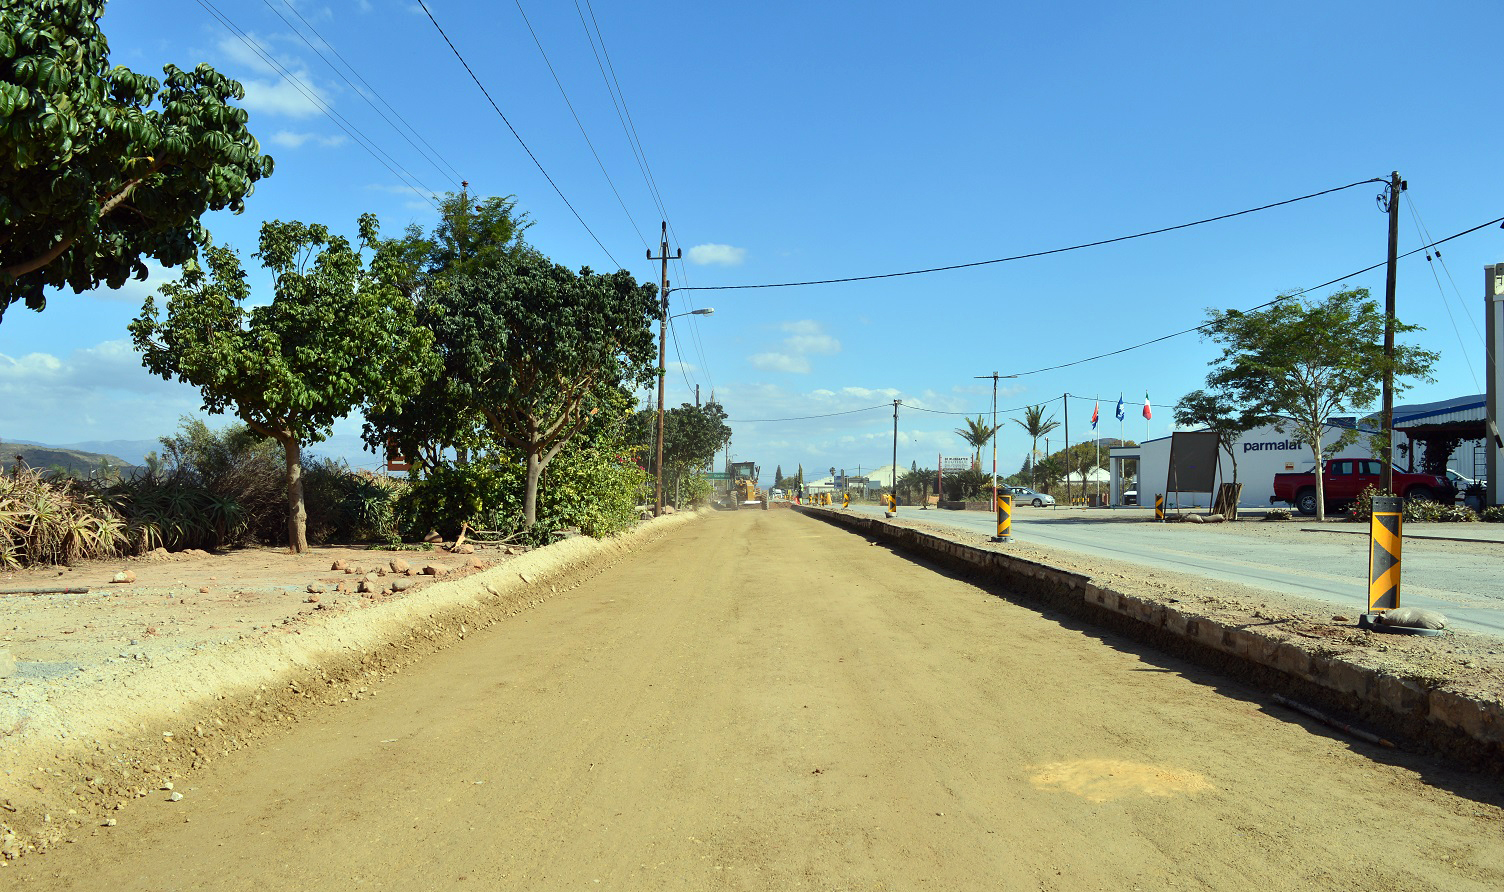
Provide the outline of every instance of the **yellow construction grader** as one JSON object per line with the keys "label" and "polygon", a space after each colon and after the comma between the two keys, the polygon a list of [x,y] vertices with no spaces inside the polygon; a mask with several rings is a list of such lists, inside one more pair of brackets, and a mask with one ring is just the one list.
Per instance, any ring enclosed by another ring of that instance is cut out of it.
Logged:
{"label": "yellow construction grader", "polygon": [[765,510],[768,508],[768,498],[765,492],[757,488],[757,478],[759,469],[755,463],[749,462],[734,462],[730,464],[731,485],[727,500],[731,509],[739,509],[743,507],[759,507]]}

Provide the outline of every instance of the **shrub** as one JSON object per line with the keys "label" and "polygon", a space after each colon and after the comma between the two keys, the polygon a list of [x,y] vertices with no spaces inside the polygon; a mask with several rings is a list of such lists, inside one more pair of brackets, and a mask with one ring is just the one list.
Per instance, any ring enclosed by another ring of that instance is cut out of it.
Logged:
{"label": "shrub", "polygon": [[89,485],[64,476],[53,478],[29,469],[17,468],[9,477],[0,476],[0,568],[13,569],[32,564],[69,563],[82,559],[112,557],[130,550],[130,537],[125,519]]}
{"label": "shrub", "polygon": [[1481,515],[1481,520],[1495,523],[1504,522],[1504,506],[1492,506],[1484,509]]}
{"label": "shrub", "polygon": [[[307,512],[306,534],[310,543],[381,541],[394,540],[398,534],[394,510],[398,495],[405,486],[400,481],[365,471],[352,471],[344,460],[309,459],[304,468],[305,503]],[[285,525],[285,504],[282,518]]]}
{"label": "shrub", "polygon": [[1410,500],[1405,502],[1403,517],[1406,522],[1475,522],[1479,517],[1470,509],[1464,506],[1446,505],[1427,500]]}
{"label": "shrub", "polygon": [[235,534],[220,544],[227,545],[242,544],[247,541],[286,542],[287,532],[286,463],[280,445],[257,434],[244,424],[233,424],[216,431],[199,420],[183,418],[177,435],[160,439],[163,446],[162,467],[165,474],[185,485],[198,486],[220,499],[234,502],[239,508],[240,524]]}

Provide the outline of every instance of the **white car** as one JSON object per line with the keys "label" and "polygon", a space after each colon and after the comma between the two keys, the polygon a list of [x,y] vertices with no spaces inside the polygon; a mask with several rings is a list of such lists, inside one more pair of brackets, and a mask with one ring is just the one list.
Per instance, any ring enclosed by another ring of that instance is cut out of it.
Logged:
{"label": "white car", "polygon": [[1054,506],[1056,502],[1055,498],[1048,494],[1039,493],[1025,487],[1014,486],[1008,488],[1012,495],[1014,505],[1028,504],[1035,507]]}

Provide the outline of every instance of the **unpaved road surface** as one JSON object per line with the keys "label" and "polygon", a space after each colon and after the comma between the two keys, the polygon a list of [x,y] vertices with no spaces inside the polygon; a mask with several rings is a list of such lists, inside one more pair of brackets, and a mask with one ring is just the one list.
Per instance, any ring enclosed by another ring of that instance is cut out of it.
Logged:
{"label": "unpaved road surface", "polygon": [[177,781],[178,802],[159,792],[120,811],[117,823],[4,869],[0,883],[18,889],[970,890],[1496,890],[1504,887],[1504,820],[1497,781],[1451,772],[1428,760],[1371,748],[1304,723],[1249,690],[1127,642],[1025,609],[823,523],[788,512],[741,511],[690,525],[581,585],[372,686],[375,695],[316,712],[258,747],[237,752]]}

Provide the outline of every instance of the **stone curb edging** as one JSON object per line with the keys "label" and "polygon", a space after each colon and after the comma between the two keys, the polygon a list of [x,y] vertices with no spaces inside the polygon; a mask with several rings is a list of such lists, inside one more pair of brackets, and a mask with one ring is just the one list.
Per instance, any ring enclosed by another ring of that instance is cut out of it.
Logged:
{"label": "stone curb edging", "polygon": [[73,803],[86,821],[97,808],[91,800],[130,798],[115,788],[129,788],[149,773],[140,766],[154,763],[157,775],[197,767],[202,740],[189,732],[202,718],[238,709],[247,714],[229,746],[238,748],[257,735],[256,723],[273,726],[289,717],[285,699],[289,683],[295,695],[317,678],[332,686],[349,684],[363,675],[364,661],[395,649],[417,656],[463,639],[467,620],[473,631],[532,607],[552,596],[556,583],[586,567],[604,568],[678,527],[701,518],[704,512],[686,512],[655,519],[609,539],[569,538],[460,578],[429,583],[398,599],[355,612],[318,617],[296,635],[245,637],[137,667],[106,671],[99,683],[73,685],[51,692],[10,730],[0,726],[0,864],[58,841],[70,820],[54,811]]}
{"label": "stone curb edging", "polygon": [[977,573],[1031,599],[1263,689],[1359,717],[1391,739],[1422,750],[1440,753],[1467,766],[1495,773],[1504,772],[1504,702],[1474,696],[1360,665],[1323,652],[1317,644],[1283,638],[1252,628],[1233,625],[1162,602],[1120,592],[1095,584],[1089,577],[997,551],[980,548],[874,518],[800,506],[799,511],[826,522],[855,529],[914,554],[963,571]]}

